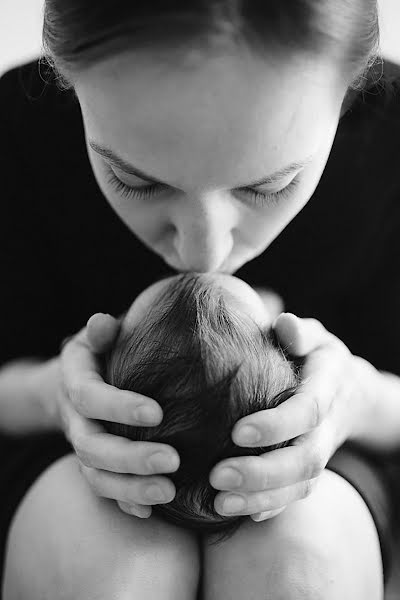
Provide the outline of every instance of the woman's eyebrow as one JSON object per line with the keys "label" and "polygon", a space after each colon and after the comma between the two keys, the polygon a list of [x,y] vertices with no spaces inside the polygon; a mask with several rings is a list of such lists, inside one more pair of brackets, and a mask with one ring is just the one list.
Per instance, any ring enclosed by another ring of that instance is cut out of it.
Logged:
{"label": "woman's eyebrow", "polygon": [[[165,183],[152,177],[134,166],[128,163],[120,157],[111,149],[98,143],[93,140],[89,140],[90,147],[97,153],[104,157],[115,166],[127,174],[130,174],[153,184],[165,185]],[[254,182],[236,186],[238,188],[256,187],[261,185],[274,183],[285,177],[286,177],[302,169],[310,163],[315,158],[312,154],[303,160],[294,162],[266,177]]]}

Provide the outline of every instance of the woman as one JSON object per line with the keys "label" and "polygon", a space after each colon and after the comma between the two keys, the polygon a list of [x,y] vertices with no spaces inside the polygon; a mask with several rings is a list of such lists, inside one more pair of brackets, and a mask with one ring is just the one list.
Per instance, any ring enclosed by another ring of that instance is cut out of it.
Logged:
{"label": "woman", "polygon": [[[73,597],[208,598],[279,598],[380,598],[390,559],[388,540],[394,494],[383,458],[398,449],[400,434],[398,332],[399,183],[397,176],[399,145],[398,93],[399,67],[375,59],[378,36],[376,0],[269,3],[96,3],[47,0],[43,40],[58,77],[39,71],[37,61],[7,73],[1,81],[1,130],[8,149],[3,170],[2,298],[3,312],[1,392],[4,456],[7,451],[3,529],[7,538],[4,597],[57,598]],[[269,286],[280,294],[292,315],[282,314],[275,323],[275,334],[292,355],[305,357],[300,392],[272,411],[255,413],[236,422],[231,438],[239,447],[269,445],[296,438],[287,448],[276,449],[261,462],[245,456],[221,462],[209,474],[218,514],[252,515],[227,544],[211,548],[208,539],[160,522],[151,512],[151,506],[174,498],[175,489],[167,474],[176,471],[180,457],[174,448],[156,444],[131,442],[108,435],[95,419],[156,426],[163,417],[156,400],[107,386],[101,378],[100,357],[117,334],[117,320],[98,311],[119,314],[140,290],[171,271],[234,272],[253,286]],[[364,448],[360,455],[349,446],[336,452],[345,441]],[[151,454],[162,460],[146,463]]]}

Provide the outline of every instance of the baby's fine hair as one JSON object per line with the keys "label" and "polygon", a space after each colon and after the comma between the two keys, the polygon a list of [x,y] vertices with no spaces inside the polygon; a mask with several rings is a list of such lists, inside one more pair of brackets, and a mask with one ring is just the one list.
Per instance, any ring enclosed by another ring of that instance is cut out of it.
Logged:
{"label": "baby's fine hair", "polygon": [[100,420],[108,432],[134,440],[160,442],[173,446],[181,457],[178,471],[167,475],[176,485],[176,496],[170,503],[155,505],[153,511],[178,526],[215,533],[220,532],[224,538],[235,531],[245,517],[225,517],[218,514],[213,506],[217,492],[209,482],[210,470],[220,461],[230,457],[260,454],[286,444],[265,447],[247,448],[236,446],[231,437],[233,426],[241,418],[252,413],[277,406],[295,392],[299,383],[299,368],[287,358],[271,329],[265,331],[242,309],[236,298],[209,278],[196,274],[186,273],[171,279],[141,321],[131,328],[121,328],[121,333],[106,357],[104,371],[105,381],[119,388],[137,392],[156,400],[163,409],[163,420],[157,427],[139,427]]}

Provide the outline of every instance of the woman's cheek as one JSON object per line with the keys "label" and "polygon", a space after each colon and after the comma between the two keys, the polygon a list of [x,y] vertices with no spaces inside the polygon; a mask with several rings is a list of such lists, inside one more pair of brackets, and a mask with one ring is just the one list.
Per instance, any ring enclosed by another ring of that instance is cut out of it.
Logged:
{"label": "woman's cheek", "polygon": [[264,250],[282,231],[293,219],[308,201],[305,190],[301,185],[294,195],[290,198],[283,199],[276,204],[267,205],[266,207],[253,210],[245,215],[242,220],[240,229],[242,241],[247,245],[256,248],[260,252]]}
{"label": "woman's cheek", "polygon": [[148,245],[154,246],[159,244],[168,234],[170,228],[168,218],[168,216],[159,203],[151,202],[151,199],[143,200],[132,198],[116,198],[115,196],[110,199],[110,203],[118,215],[136,236]]}
{"label": "woman's cheek", "polygon": [[142,241],[148,245],[156,244],[165,231],[168,227],[166,216],[159,204],[145,198],[126,197],[114,190],[108,180],[107,173],[107,169],[101,165],[97,159],[91,157],[91,162],[95,178],[104,197],[115,212],[134,234]]}

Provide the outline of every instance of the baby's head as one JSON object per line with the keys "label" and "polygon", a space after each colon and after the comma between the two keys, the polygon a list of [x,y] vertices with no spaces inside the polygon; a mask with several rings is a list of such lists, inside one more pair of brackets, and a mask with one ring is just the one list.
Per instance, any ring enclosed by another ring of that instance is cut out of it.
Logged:
{"label": "baby's head", "polygon": [[259,295],[242,280],[228,275],[187,273],[158,281],[138,296],[122,319],[120,335],[106,357],[104,377],[107,382],[119,388],[134,391],[155,399],[163,409],[163,420],[157,427],[140,427],[101,421],[108,432],[135,440],[161,442],[173,446],[180,455],[180,466],[176,472],[166,474],[176,485],[176,496],[170,503],[154,505],[153,512],[182,527],[211,532],[232,533],[245,517],[223,517],[214,510],[214,499],[218,492],[209,483],[210,472],[216,463],[228,457],[260,454],[286,444],[266,447],[246,448],[236,446],[231,437],[233,427],[240,418],[263,409],[275,407],[293,394],[299,383],[298,369],[285,355],[271,330],[271,318]]}

